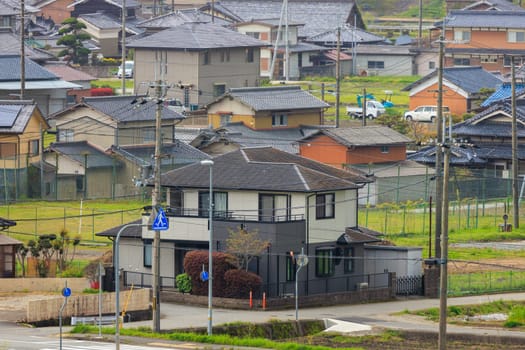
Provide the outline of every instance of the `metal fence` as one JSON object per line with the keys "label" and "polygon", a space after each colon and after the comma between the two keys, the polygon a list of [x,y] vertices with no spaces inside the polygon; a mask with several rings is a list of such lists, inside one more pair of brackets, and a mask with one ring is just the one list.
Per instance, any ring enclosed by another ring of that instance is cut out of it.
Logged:
{"label": "metal fence", "polygon": [[396,277],[396,295],[402,296],[419,295],[424,295],[424,288],[423,284],[424,280],[424,275],[418,275],[416,276],[408,276]]}
{"label": "metal fence", "polygon": [[[388,288],[390,283],[389,272],[375,274],[348,276],[305,281],[298,281],[297,285],[298,295],[313,295],[355,291],[362,289],[377,289]],[[266,284],[261,286],[261,291],[252,296],[261,299],[263,291],[267,297],[278,298],[294,297],[296,285],[294,281],[275,284]],[[152,274],[139,272],[127,271],[123,271],[122,276],[124,285],[139,288],[150,288],[152,285]],[[177,289],[176,283],[176,279],[172,277],[161,277],[160,289]]]}
{"label": "metal fence", "polygon": [[479,272],[463,274],[452,274],[448,276],[448,295],[453,296],[469,295],[484,294],[502,292],[521,291],[525,290],[525,271],[519,270],[512,270],[510,271],[495,271]]}

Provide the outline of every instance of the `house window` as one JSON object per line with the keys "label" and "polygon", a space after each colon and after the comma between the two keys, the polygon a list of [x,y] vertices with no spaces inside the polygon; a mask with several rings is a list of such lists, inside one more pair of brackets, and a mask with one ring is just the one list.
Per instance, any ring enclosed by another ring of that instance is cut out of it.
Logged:
{"label": "house window", "polygon": [[344,272],[346,273],[350,273],[354,272],[354,248],[345,248],[344,251],[344,257],[343,255],[344,261]]}
{"label": "house window", "polygon": [[76,188],[77,192],[80,192],[84,191],[84,175],[79,175],[77,176],[76,177]]}
{"label": "house window", "polygon": [[282,221],[288,221],[290,218],[290,195],[266,194],[259,194],[259,221],[271,222]]}
{"label": "house window", "polygon": [[325,277],[332,276],[334,273],[335,267],[334,269],[333,248],[316,248],[316,277]]}
{"label": "house window", "polygon": [[385,145],[381,146],[381,153],[389,153],[389,146]]}
{"label": "house window", "polygon": [[470,66],[470,59],[468,58],[454,58],[453,64],[455,65],[453,66]]}
{"label": "house window", "polygon": [[496,56],[481,56],[480,59],[481,62],[484,63],[497,63],[498,61],[498,57]]}
{"label": "house window", "polygon": [[[227,207],[227,192],[213,192],[212,214],[214,218],[228,218]],[[198,215],[201,217],[209,217],[209,192],[205,191],[201,191],[199,194],[199,204]]]}
{"label": "house window", "polygon": [[143,243],[143,263],[144,267],[152,267],[152,255],[153,249],[152,244],[152,240],[144,240]]}
{"label": "house window", "polygon": [[210,58],[211,59],[209,50],[207,50],[202,53],[202,59],[203,65],[209,65],[211,62]]}
{"label": "house window", "polygon": [[321,194],[316,196],[316,219],[335,218],[335,193],[328,193],[326,194]]}
{"label": "house window", "polygon": [[259,39],[260,35],[260,33],[258,32],[246,32],[245,34],[256,39]]}
{"label": "house window", "polygon": [[435,61],[429,61],[428,64],[428,68],[430,69],[434,69],[436,68],[436,64]]}
{"label": "house window", "polygon": [[169,209],[170,213],[173,213],[177,215],[182,215],[183,213],[183,191],[182,191],[178,189],[170,189],[169,204]]}
{"label": "house window", "polygon": [[508,31],[507,34],[507,38],[508,42],[512,43],[525,42],[525,31]]}
{"label": "house window", "polygon": [[39,140],[32,140],[30,141],[29,142],[29,152],[30,156],[35,156],[39,154],[40,153],[39,144]]}
{"label": "house window", "polygon": [[286,281],[295,281],[296,273],[296,265],[294,257],[289,252],[286,256]]}
{"label": "house window", "polygon": [[[523,65],[524,64],[524,60],[523,59],[519,57],[515,57],[514,59],[514,63],[516,67],[519,67]],[[512,65],[512,61],[510,56],[504,56],[504,66],[507,67],[511,67]]]}
{"label": "house window", "polygon": [[226,92],[226,84],[222,83],[224,84],[214,84],[213,87],[213,95],[214,97],[218,97],[222,95]]}
{"label": "house window", "polygon": [[246,54],[246,62],[251,63],[255,62],[254,61],[254,49],[252,48],[247,48],[245,52]]}
{"label": "house window", "polygon": [[144,128],[142,131],[143,139],[143,143],[147,143],[154,142],[155,140],[155,128]]}
{"label": "house window", "polygon": [[230,50],[228,49],[224,49],[226,50],[222,50],[220,54],[221,58],[221,62],[229,62],[230,60]]}
{"label": "house window", "polygon": [[384,69],[384,61],[368,61],[368,69]]}
{"label": "house window", "polygon": [[11,18],[9,16],[5,16],[3,17],[2,18],[2,26],[5,27],[11,27]]}
{"label": "house window", "polygon": [[70,142],[74,141],[74,130],[70,129],[59,129],[58,132],[58,142]]}
{"label": "house window", "polygon": [[302,60],[303,58],[302,53],[298,53],[297,57],[298,61],[298,67],[302,67],[303,66],[302,64]]}
{"label": "house window", "polygon": [[471,39],[471,32],[468,30],[461,30],[458,29],[454,30],[454,41],[469,42]]}
{"label": "house window", "polygon": [[50,195],[51,193],[52,188],[52,184],[50,182],[46,182],[45,185],[45,193],[46,195]]}
{"label": "house window", "polygon": [[231,114],[221,114],[220,117],[220,126],[222,126],[226,125],[231,122],[232,116]]}
{"label": "house window", "polygon": [[280,113],[274,113],[276,114],[272,114],[272,127],[282,126],[286,126],[288,125],[287,116],[286,114]]}

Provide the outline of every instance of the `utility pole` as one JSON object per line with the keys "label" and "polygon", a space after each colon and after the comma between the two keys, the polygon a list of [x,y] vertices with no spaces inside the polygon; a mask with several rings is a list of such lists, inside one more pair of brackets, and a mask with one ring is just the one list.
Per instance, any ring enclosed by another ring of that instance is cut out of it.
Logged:
{"label": "utility pole", "polygon": [[449,208],[448,183],[449,170],[450,144],[443,144],[439,145],[439,152],[444,151],[445,155],[444,154],[443,185],[442,211],[441,234],[441,258],[439,259],[440,265],[440,310],[439,327],[438,346],[439,350],[446,350],[447,311],[448,271],[448,212]]}
{"label": "utility pole", "polygon": [[418,32],[418,47],[421,47],[422,41],[422,27],[423,11],[423,7],[422,0],[419,0],[419,13]]}
{"label": "utility pole", "polygon": [[[152,215],[156,215],[158,209],[161,203],[161,169],[162,127],[161,120],[163,103],[162,102],[162,80],[159,79],[155,85],[155,95],[157,99],[155,119],[156,120],[155,129],[155,147],[154,162],[154,190],[152,194]],[[160,332],[160,248],[160,231],[156,229],[154,233],[153,250],[153,279],[152,283],[153,303],[153,332]]]}
{"label": "utility pole", "polygon": [[121,62],[122,68],[121,85],[122,95],[126,95],[126,64],[125,66],[126,60],[126,17],[127,13],[126,8],[126,0],[122,0],[122,16],[121,23],[122,21],[121,30]]}
{"label": "utility pole", "polygon": [[513,224],[515,229],[519,229],[519,208],[520,204],[519,197],[519,166],[518,153],[517,130],[517,122],[516,99],[515,72],[515,57],[511,55],[511,88],[512,94],[511,98],[512,108],[512,174],[512,188],[513,210]]}
{"label": "utility pole", "polygon": [[442,204],[443,194],[443,183],[445,179],[442,173],[443,169],[443,155],[439,145],[444,144],[443,135],[443,77],[444,55],[444,42],[445,40],[444,25],[439,40],[439,58],[438,75],[437,120],[436,119],[437,127],[437,135],[435,163],[436,181],[436,208],[435,221],[436,225],[435,234],[435,248],[436,250],[435,255],[436,259],[441,257],[441,234],[442,214],[443,208]]}
{"label": "utility pole", "polygon": [[336,110],[335,123],[335,127],[337,128],[339,127],[340,99],[340,78],[341,80],[340,73],[340,43],[341,29],[339,26],[337,29],[337,44],[336,55],[337,53],[336,62],[336,106],[335,112]]}
{"label": "utility pole", "polygon": [[25,96],[25,79],[26,81],[25,72],[25,0],[21,0],[20,5],[20,39],[21,43],[20,52],[20,75],[21,73],[20,80],[20,100],[23,100]]}

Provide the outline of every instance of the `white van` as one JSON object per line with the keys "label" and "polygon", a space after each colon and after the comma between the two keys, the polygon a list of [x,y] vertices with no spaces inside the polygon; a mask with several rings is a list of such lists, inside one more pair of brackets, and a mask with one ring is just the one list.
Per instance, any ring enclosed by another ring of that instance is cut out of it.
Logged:
{"label": "white van", "polygon": [[124,70],[122,64],[119,68],[117,75],[118,78],[122,78],[123,72],[124,72],[126,78],[131,78],[133,77],[134,65],[134,61],[125,61],[124,68],[125,66]]}
{"label": "white van", "polygon": [[[404,112],[404,119],[407,121],[419,121],[434,122],[437,117],[437,113],[438,109],[437,106],[433,106],[429,105],[430,106],[421,106],[411,111]],[[450,114],[450,110],[447,106],[443,106],[443,115],[446,116]]]}

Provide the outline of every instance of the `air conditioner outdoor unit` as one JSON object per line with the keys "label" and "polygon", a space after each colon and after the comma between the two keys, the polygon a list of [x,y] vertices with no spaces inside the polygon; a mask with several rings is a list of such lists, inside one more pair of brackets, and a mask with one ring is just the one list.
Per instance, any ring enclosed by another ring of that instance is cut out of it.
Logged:
{"label": "air conditioner outdoor unit", "polygon": [[359,283],[357,287],[358,287],[359,290],[367,289],[368,287],[368,283],[364,282],[360,283]]}

